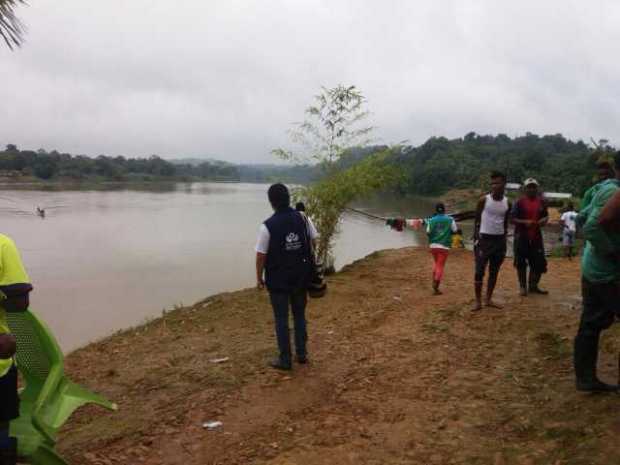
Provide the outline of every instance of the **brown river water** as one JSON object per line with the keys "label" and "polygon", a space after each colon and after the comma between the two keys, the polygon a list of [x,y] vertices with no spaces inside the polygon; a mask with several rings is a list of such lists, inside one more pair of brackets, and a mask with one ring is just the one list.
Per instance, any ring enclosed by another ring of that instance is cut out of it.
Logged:
{"label": "brown river water", "polygon": [[[34,286],[31,305],[50,325],[64,350],[70,350],[117,331],[161,315],[163,310],[182,304],[188,305],[213,294],[254,285],[254,247],[259,224],[271,214],[266,197],[267,186],[258,184],[182,183],[169,185],[153,185],[143,191],[119,187],[100,190],[0,190],[1,232],[12,237],[18,245]],[[352,213],[343,219],[335,250],[337,268],[381,249],[409,246],[425,243],[419,232],[391,232],[382,222]],[[432,211],[431,201],[424,199],[400,199],[388,196],[381,196],[356,204],[357,208],[382,216],[424,216]],[[47,211],[44,220],[35,214],[37,205]]]}

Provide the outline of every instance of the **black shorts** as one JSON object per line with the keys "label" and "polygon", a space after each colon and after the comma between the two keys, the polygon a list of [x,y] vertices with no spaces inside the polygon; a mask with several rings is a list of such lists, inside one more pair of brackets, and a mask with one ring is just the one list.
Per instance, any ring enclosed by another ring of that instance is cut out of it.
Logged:
{"label": "black shorts", "polygon": [[539,274],[543,274],[547,272],[547,262],[545,254],[544,245],[542,238],[534,240],[530,240],[528,236],[525,234],[515,238],[514,247],[514,266],[517,268],[525,268],[529,265],[531,271]]}
{"label": "black shorts", "polygon": [[4,376],[0,377],[0,423],[13,420],[19,416],[18,376],[16,368],[14,364]]}
{"label": "black shorts", "polygon": [[477,244],[474,249],[475,255],[475,281],[480,282],[483,280],[487,263],[489,264],[489,271],[491,274],[498,273],[506,255],[507,248],[505,235],[493,235],[481,234]]}

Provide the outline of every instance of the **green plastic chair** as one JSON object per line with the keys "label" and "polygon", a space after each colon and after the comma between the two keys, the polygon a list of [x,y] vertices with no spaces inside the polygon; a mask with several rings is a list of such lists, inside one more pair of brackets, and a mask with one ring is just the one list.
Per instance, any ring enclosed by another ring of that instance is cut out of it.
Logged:
{"label": "green plastic chair", "polygon": [[51,331],[32,311],[7,313],[8,324],[17,341],[16,361],[18,369],[25,383],[25,387],[20,391],[20,417],[10,423],[10,434],[18,439],[18,455],[22,461],[36,465],[67,465],[65,461],[55,450],[58,431],[77,408],[88,403],[93,403],[113,411],[117,410],[117,406],[104,398],[70,381],[64,374],[64,357]]}

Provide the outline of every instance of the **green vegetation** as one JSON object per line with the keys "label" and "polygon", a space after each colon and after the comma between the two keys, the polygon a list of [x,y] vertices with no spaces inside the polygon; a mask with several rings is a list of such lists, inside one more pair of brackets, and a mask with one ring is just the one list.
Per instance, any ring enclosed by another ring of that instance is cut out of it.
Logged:
{"label": "green vegetation", "polygon": [[539,180],[546,191],[560,191],[580,195],[590,186],[595,175],[595,164],[600,158],[608,156],[613,150],[604,140],[593,149],[581,141],[573,142],[559,134],[542,136],[528,133],[524,136],[513,138],[500,134],[496,136],[481,135],[471,132],[464,137],[450,140],[442,137],[433,137],[418,147],[409,147],[399,153],[394,153],[391,160],[405,171],[404,181],[398,188],[403,192],[421,194],[441,194],[450,189],[480,187],[486,179],[488,172],[495,169],[506,172],[509,182],[521,182],[529,176],[534,176]]}
{"label": "green vegetation", "polygon": [[316,95],[314,104],[305,109],[306,118],[303,122],[296,124],[290,132],[292,142],[297,146],[297,151],[280,148],[274,150],[273,154],[281,159],[299,162],[311,163],[320,169],[318,181],[297,190],[296,197],[305,201],[308,214],[311,216],[320,234],[317,246],[318,260],[325,264],[327,269],[331,269],[333,241],[338,232],[338,225],[347,205],[357,199],[395,184],[397,178],[393,164],[387,162],[388,152],[378,153],[373,149],[356,150],[354,147],[367,145],[371,142],[370,135],[374,127],[363,125],[369,114],[365,107],[365,98],[354,86],[339,86],[330,89],[322,88],[320,93]]}
{"label": "green vegetation", "polygon": [[368,157],[350,168],[334,172],[316,183],[300,189],[297,193],[297,197],[305,202],[307,211],[312,217],[315,225],[320,233],[317,245],[317,254],[322,263],[328,264],[331,260],[327,258],[332,252],[334,237],[337,236],[340,219],[346,208],[350,203],[357,199],[366,197],[374,192],[382,190],[394,183],[397,178],[397,174],[393,167],[385,162],[387,153],[379,153]]}
{"label": "green vegetation", "polygon": [[81,155],[75,156],[55,151],[48,152],[42,149],[37,151],[19,150],[14,144],[8,144],[5,151],[0,151],[0,176],[6,180],[21,181],[30,179],[48,181],[89,181],[93,180],[118,181],[191,180],[195,179],[208,180],[239,181],[238,167],[224,162],[206,161],[197,164],[185,163],[174,163],[155,156],[148,158],[126,158],[122,156],[110,157],[103,155],[93,158]]}
{"label": "green vegetation", "polygon": [[[479,189],[486,185],[488,173],[493,170],[500,170],[507,174],[509,182],[521,182],[526,178],[532,176],[538,179],[547,192],[567,192],[579,197],[591,186],[596,175],[596,162],[610,157],[615,149],[602,140],[593,147],[581,141],[574,142],[559,134],[540,136],[531,133],[513,138],[503,135],[479,135],[471,131],[462,138],[450,139],[435,136],[419,146],[397,146],[375,145],[360,147],[347,147],[332,165],[339,170],[345,169],[378,152],[386,153],[385,162],[397,168],[401,175],[397,181],[388,187],[402,194],[429,195],[441,195],[451,190]],[[297,165],[296,178],[309,183],[319,180],[323,174],[318,168],[320,165]],[[282,172],[279,180],[288,181],[286,172]]]}
{"label": "green vegetation", "polygon": [[244,182],[263,183],[285,182],[295,184],[308,184],[320,178],[321,174],[320,166],[307,164],[294,165],[288,164],[284,165],[268,164],[259,164],[253,165],[247,164],[237,165],[240,179]]}
{"label": "green vegetation", "polygon": [[0,0],[0,37],[11,50],[16,46],[20,46],[23,39],[23,27],[19,19],[15,16],[14,9],[18,4],[26,2],[23,0]]}
{"label": "green vegetation", "polygon": [[[167,161],[155,155],[149,158],[133,158],[101,156],[95,158],[56,152],[21,150],[11,143],[4,151],[0,151],[0,177],[17,181],[46,180],[75,180],[135,181],[166,180],[174,181],[213,180],[272,183],[278,181],[295,184],[312,184],[328,178],[332,173],[344,171],[379,152],[388,168],[398,170],[400,177],[392,179],[387,188],[403,194],[428,195],[440,195],[455,189],[478,189],[485,185],[488,173],[495,169],[506,172],[510,182],[520,182],[528,176],[536,177],[546,191],[569,192],[579,197],[591,186],[596,175],[595,165],[598,160],[610,157],[614,149],[603,140],[592,147],[582,141],[573,142],[560,135],[539,136],[531,133],[513,138],[503,135],[479,135],[472,132],[464,137],[450,140],[442,137],[433,137],[418,147],[406,146],[368,145],[371,127],[353,127],[364,119],[358,115],[342,121],[351,126],[339,136],[342,127],[334,125],[334,139],[332,143],[323,133],[320,145],[304,140],[300,154],[282,149],[275,151],[276,155],[297,163],[289,164],[236,165],[216,160],[187,159]],[[307,121],[294,129],[315,131]],[[294,134],[293,142],[300,142],[299,134]]]}

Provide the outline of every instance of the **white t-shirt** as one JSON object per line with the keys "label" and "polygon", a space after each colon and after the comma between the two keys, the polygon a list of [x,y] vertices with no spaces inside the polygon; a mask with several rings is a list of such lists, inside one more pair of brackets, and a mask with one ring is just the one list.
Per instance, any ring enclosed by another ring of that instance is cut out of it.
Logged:
{"label": "white t-shirt", "polygon": [[484,209],[481,216],[480,233],[482,234],[495,235],[503,235],[506,233],[505,228],[505,223],[506,213],[508,212],[509,206],[507,197],[505,196],[500,200],[493,199],[492,195],[488,194],[486,197]]}
{"label": "white t-shirt", "polygon": [[[270,238],[270,234],[267,228],[264,223],[260,225],[258,237],[255,249],[256,252],[264,254],[268,253]],[[319,235],[311,219],[306,216],[308,223],[308,232],[311,240],[318,239]]]}
{"label": "white t-shirt", "polygon": [[570,211],[563,213],[561,216],[561,220],[563,221],[564,225],[565,228],[572,232],[576,232],[576,219],[578,215],[575,211]]}

